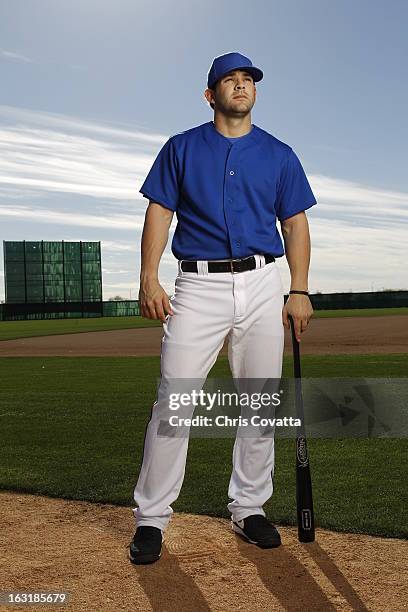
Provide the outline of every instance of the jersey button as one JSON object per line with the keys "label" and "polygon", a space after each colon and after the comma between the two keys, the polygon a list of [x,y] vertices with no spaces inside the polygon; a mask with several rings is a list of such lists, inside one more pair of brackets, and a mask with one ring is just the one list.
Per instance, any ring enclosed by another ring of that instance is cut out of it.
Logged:
{"label": "jersey button", "polygon": [[234,171],[232,169],[230,172],[230,175],[234,175]]}

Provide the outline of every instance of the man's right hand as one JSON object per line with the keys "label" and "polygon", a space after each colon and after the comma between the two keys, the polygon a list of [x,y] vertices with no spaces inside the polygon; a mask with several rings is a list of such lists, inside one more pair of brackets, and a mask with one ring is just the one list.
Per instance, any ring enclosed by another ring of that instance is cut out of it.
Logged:
{"label": "man's right hand", "polygon": [[160,284],[157,279],[143,279],[141,281],[139,293],[139,304],[141,316],[150,319],[160,319],[164,324],[167,314],[173,315],[168,295],[167,294]]}

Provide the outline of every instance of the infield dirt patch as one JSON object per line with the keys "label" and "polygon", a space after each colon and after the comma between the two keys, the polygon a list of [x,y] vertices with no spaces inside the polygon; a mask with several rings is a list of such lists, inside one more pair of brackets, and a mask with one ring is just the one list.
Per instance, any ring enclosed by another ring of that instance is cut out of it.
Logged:
{"label": "infield dirt patch", "polygon": [[[229,520],[175,512],[165,533],[162,558],[151,566],[134,566],[128,559],[128,545],[134,533],[134,519],[130,508],[15,493],[0,492],[2,533],[0,537],[2,553],[0,572],[1,589],[11,591],[65,591],[70,593],[70,603],[57,609],[84,611],[144,611],[177,612],[294,611],[367,610],[380,612],[405,610],[408,597],[408,541],[335,533],[317,528],[316,543],[299,544],[295,528],[280,528],[283,545],[277,549],[263,550],[244,541],[231,530]],[[10,610],[26,610],[27,606],[11,606]]]}
{"label": "infield dirt patch", "polygon": [[[301,349],[303,354],[336,354],[405,353],[408,349],[408,315],[393,315],[391,316],[327,318],[328,319],[313,319],[302,336]],[[161,343],[163,332],[162,326],[156,327],[47,336],[0,341],[0,356],[156,356],[160,355]],[[292,349],[289,330],[285,330],[285,352],[290,353]],[[226,354],[226,341],[220,354]]]}

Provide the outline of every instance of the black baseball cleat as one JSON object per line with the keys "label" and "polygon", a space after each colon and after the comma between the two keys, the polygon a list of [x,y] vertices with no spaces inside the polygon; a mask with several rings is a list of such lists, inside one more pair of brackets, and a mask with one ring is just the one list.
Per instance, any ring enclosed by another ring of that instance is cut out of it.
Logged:
{"label": "black baseball cleat", "polygon": [[234,532],[240,535],[250,542],[261,548],[273,548],[281,545],[281,538],[279,533],[275,526],[268,521],[265,516],[257,514],[249,516],[240,521],[236,521],[231,520],[231,525]]}
{"label": "black baseball cleat", "polygon": [[137,528],[132,541],[129,546],[129,557],[131,562],[135,564],[150,564],[160,559],[163,539],[162,532],[159,528],[152,526],[141,526]]}

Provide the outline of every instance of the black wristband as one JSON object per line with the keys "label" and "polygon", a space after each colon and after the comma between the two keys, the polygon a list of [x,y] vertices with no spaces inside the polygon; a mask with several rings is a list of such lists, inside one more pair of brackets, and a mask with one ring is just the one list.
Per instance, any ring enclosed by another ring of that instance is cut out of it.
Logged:
{"label": "black wristband", "polygon": [[289,294],[294,294],[309,295],[309,293],[308,291],[298,290],[291,290],[290,289]]}

